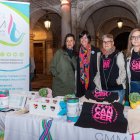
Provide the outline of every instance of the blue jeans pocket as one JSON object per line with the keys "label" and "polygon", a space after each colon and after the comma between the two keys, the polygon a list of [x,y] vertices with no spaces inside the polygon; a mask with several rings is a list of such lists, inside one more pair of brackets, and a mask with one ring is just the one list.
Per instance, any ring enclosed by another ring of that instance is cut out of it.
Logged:
{"label": "blue jeans pocket", "polygon": [[135,92],[140,92],[140,82],[136,81],[131,81],[130,86],[130,93]]}

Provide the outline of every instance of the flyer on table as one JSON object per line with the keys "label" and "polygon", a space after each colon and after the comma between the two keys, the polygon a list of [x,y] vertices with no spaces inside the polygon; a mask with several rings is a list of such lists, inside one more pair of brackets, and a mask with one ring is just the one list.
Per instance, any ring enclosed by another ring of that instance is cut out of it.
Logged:
{"label": "flyer on table", "polygon": [[29,90],[29,3],[21,2],[4,1],[0,1],[0,90],[13,90],[11,91],[18,90]]}

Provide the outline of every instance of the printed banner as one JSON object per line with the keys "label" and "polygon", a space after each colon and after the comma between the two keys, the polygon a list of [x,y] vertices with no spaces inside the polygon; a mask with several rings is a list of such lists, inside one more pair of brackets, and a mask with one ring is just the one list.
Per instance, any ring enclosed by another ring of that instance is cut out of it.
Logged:
{"label": "printed banner", "polygon": [[4,1],[0,1],[0,90],[13,90],[11,91],[18,90],[29,90],[29,3],[20,2]]}

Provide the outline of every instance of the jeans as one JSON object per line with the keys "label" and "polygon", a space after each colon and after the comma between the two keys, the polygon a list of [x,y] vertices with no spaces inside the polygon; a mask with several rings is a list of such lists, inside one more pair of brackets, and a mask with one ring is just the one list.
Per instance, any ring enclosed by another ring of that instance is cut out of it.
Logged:
{"label": "jeans", "polygon": [[109,92],[117,92],[119,97],[119,103],[123,104],[122,103],[125,95],[125,89],[121,90],[113,90]]}
{"label": "jeans", "polygon": [[130,93],[135,92],[139,92],[140,94],[140,82],[138,81],[131,81],[130,86]]}

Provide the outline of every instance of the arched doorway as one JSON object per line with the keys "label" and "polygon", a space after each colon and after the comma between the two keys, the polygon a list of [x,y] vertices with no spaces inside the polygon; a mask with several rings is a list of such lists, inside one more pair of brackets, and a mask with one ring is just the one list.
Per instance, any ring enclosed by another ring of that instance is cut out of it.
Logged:
{"label": "arched doorway", "polygon": [[122,33],[121,33],[116,37],[114,41],[115,43],[116,48],[121,51],[125,51],[127,48],[128,37],[130,32],[124,32]]}

